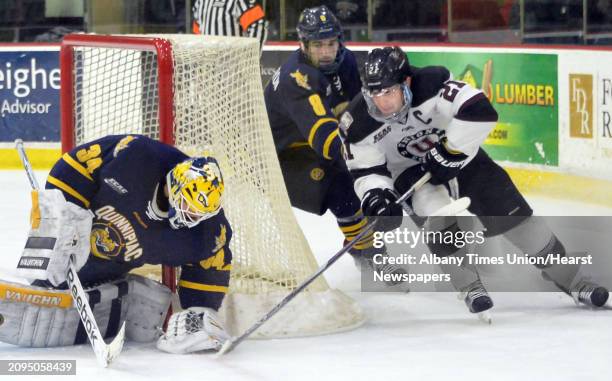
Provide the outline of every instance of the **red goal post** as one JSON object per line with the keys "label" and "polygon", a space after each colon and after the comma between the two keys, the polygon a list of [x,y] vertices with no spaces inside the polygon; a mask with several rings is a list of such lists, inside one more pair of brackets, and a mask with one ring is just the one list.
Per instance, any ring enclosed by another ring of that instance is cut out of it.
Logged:
{"label": "red goal post", "polygon": [[[266,111],[260,74],[258,40],[250,38],[188,35],[105,36],[84,34],[66,36],[61,49],[61,97],[62,151],[67,150],[91,140],[113,134],[142,134],[175,146],[190,156],[211,152],[218,160],[225,179],[224,209],[234,231],[230,245],[233,256],[229,291],[225,297],[220,313],[231,333],[238,334],[250,326],[288,293],[317,270],[318,265],[292,211],[277,157]],[[261,338],[316,335],[349,329],[360,325],[364,320],[361,310],[351,298],[334,289],[321,276],[253,336]],[[175,268],[165,268],[162,277],[166,285],[176,287]]]}

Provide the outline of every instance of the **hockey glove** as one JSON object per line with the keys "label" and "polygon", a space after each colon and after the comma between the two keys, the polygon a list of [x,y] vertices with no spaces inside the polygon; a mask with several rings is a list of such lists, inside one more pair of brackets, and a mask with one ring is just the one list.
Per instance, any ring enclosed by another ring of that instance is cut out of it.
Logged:
{"label": "hockey glove", "polygon": [[468,156],[462,153],[450,152],[446,147],[446,139],[443,139],[427,152],[424,158],[423,168],[432,174],[432,178],[429,182],[433,185],[439,185],[447,182],[457,176]]}
{"label": "hockey glove", "polygon": [[402,223],[403,209],[400,205],[396,203],[397,197],[392,191],[388,189],[375,188],[366,192],[362,201],[362,210],[364,214],[369,217],[374,217],[379,218],[374,230],[381,231],[390,231],[399,227]]}
{"label": "hockey glove", "polygon": [[166,332],[157,340],[157,348],[166,352],[178,354],[183,354],[200,351],[209,350],[219,350],[222,346],[230,337],[216,315],[215,311],[209,308],[201,307],[191,307],[183,311],[172,314],[168,324]]}
{"label": "hockey glove", "polygon": [[66,201],[61,191],[57,189],[32,191],[31,227],[25,247],[18,263],[17,270],[20,275],[29,280],[48,280],[53,286],[58,286],[65,281],[71,255],[75,256],[76,261],[75,266],[77,271],[86,263],[90,250],[90,237],[92,225],[93,214],[88,210]]}
{"label": "hockey glove", "polygon": [[403,194],[408,191],[411,187],[425,175],[425,171],[421,165],[415,165],[408,168],[401,173],[396,179],[394,183],[394,188],[399,194]]}

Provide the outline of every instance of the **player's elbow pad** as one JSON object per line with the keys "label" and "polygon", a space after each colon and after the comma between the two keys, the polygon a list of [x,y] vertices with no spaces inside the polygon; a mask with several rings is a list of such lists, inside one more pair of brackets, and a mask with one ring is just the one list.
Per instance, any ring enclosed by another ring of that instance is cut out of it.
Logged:
{"label": "player's elbow pad", "polygon": [[466,121],[485,122],[498,122],[498,114],[488,99],[483,95],[480,96],[472,102],[467,102],[469,103],[461,107],[455,118]]}

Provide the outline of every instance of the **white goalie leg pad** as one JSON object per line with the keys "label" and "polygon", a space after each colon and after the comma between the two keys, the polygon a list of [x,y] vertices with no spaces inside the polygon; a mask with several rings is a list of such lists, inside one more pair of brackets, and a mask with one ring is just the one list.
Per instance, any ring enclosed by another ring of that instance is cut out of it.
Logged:
{"label": "white goalie leg pad", "polygon": [[[0,326],[0,341],[26,347],[50,347],[71,345],[86,342],[87,334],[83,328],[77,311],[73,306],[72,298],[68,290],[56,290],[1,281],[0,286],[2,293],[0,304],[0,312],[3,322]],[[119,321],[125,318],[127,300],[122,300],[119,294],[121,289],[127,289],[127,282],[121,280],[115,284],[110,283],[86,290],[96,320],[103,336],[110,334]]]}
{"label": "white goalie leg pad", "polygon": [[209,308],[199,307],[191,307],[183,311],[175,313],[170,317],[166,333],[160,337],[157,343],[157,348],[166,352],[178,354],[183,354],[200,351],[209,350],[219,350],[222,346],[229,338],[228,334],[218,318],[215,311]]}
{"label": "white goalie leg pad", "polygon": [[69,291],[53,290],[3,281],[0,284],[0,341],[21,346],[34,347],[43,347],[63,345],[71,345],[74,341],[76,329],[80,320],[78,315],[72,307],[72,298]]}
{"label": "white goalie leg pad", "polygon": [[154,341],[159,338],[171,301],[172,293],[169,288],[160,283],[138,275],[133,274],[129,274],[128,278],[130,286],[129,297],[129,306],[126,319],[126,336],[128,340],[132,340],[138,342],[149,342]]}
{"label": "white goalie leg pad", "polygon": [[[68,290],[57,290],[0,281],[0,341],[26,347],[45,347],[66,346],[86,342],[87,338],[86,333],[81,324],[77,310],[73,306],[72,298]],[[129,275],[126,279],[103,284],[86,290],[94,316],[104,338],[111,337],[117,334],[122,322],[126,320],[126,335],[129,339],[140,342],[153,341],[159,337],[160,328],[163,324],[170,301],[171,292],[164,286],[156,282],[134,275]]]}

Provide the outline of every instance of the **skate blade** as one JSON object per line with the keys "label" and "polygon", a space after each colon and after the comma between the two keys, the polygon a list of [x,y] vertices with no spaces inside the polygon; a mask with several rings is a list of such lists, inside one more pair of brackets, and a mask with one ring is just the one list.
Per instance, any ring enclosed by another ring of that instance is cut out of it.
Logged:
{"label": "skate blade", "polygon": [[484,311],[479,313],[478,314],[478,319],[484,323],[490,325],[492,324],[492,319],[490,314],[489,311]]}

